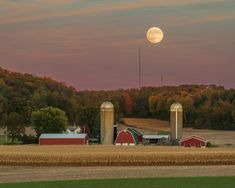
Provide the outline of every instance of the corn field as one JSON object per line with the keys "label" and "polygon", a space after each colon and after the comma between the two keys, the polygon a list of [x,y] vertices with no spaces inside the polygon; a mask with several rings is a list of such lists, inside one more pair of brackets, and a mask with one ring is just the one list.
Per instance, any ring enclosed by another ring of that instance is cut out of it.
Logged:
{"label": "corn field", "polygon": [[99,145],[77,146],[48,146],[26,145],[20,146],[0,146],[0,165],[17,165],[40,166],[137,166],[178,165],[235,165],[235,148],[230,149],[224,148],[192,148],[148,146],[103,146]]}

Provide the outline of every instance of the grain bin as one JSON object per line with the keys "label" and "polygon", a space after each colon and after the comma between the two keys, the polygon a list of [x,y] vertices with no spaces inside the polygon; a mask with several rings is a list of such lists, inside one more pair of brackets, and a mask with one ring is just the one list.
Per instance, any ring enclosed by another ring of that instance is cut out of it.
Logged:
{"label": "grain bin", "polygon": [[101,144],[104,144],[109,145],[113,144],[114,138],[114,127],[113,129],[114,121],[114,108],[113,104],[107,101],[103,103],[100,108],[101,112]]}
{"label": "grain bin", "polygon": [[175,142],[177,140],[182,138],[182,134],[183,120],[183,108],[181,104],[179,103],[173,103],[170,108],[170,121],[171,127],[170,136],[171,142]]}

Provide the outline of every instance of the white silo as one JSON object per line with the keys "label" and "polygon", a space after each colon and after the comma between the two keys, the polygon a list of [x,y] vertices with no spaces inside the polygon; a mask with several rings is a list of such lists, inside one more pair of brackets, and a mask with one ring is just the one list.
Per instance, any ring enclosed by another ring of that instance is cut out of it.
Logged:
{"label": "white silo", "polygon": [[182,138],[183,119],[183,108],[181,104],[179,103],[173,103],[170,108],[170,121],[171,127],[170,136],[171,142],[173,142],[177,140]]}
{"label": "white silo", "polygon": [[113,129],[114,121],[114,107],[112,103],[107,101],[103,103],[102,104],[100,108],[101,112],[101,144],[113,144],[114,136],[114,127]]}

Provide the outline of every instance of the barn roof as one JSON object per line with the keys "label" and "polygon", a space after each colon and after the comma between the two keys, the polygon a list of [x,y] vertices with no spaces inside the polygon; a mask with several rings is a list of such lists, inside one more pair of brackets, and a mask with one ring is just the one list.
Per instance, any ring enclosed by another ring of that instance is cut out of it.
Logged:
{"label": "barn roof", "polygon": [[85,138],[87,134],[40,134],[42,135],[38,138],[79,138],[84,139]]}
{"label": "barn roof", "polygon": [[164,138],[168,139],[169,137],[169,135],[143,135],[143,138],[146,139],[159,139]]}
{"label": "barn roof", "polygon": [[140,136],[143,136],[143,134],[139,131],[137,129],[128,127],[127,129],[131,131]]}
{"label": "barn roof", "polygon": [[132,132],[132,134],[134,138],[136,144],[139,144],[139,141],[137,136],[135,132]]}
{"label": "barn roof", "polygon": [[201,137],[194,135],[190,136],[189,136],[181,139],[180,142],[182,142],[186,140],[188,140],[192,138],[194,138],[203,142],[207,142],[207,140]]}

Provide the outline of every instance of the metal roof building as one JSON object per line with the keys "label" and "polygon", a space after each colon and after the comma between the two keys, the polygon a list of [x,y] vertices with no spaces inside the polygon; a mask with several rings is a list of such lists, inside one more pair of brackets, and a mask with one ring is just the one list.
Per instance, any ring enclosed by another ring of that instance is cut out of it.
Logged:
{"label": "metal roof building", "polygon": [[148,139],[159,139],[164,138],[169,139],[169,135],[143,135],[143,138]]}
{"label": "metal roof building", "polygon": [[143,135],[143,144],[156,144],[158,143],[162,140],[169,140],[169,135]]}
{"label": "metal roof building", "polygon": [[89,139],[87,134],[41,134],[41,136],[39,138],[39,145],[75,145],[88,144],[88,139]]}
{"label": "metal roof building", "polygon": [[207,140],[201,137],[194,135],[190,136],[189,136],[180,140],[180,146],[189,147],[206,147],[208,142]]}

